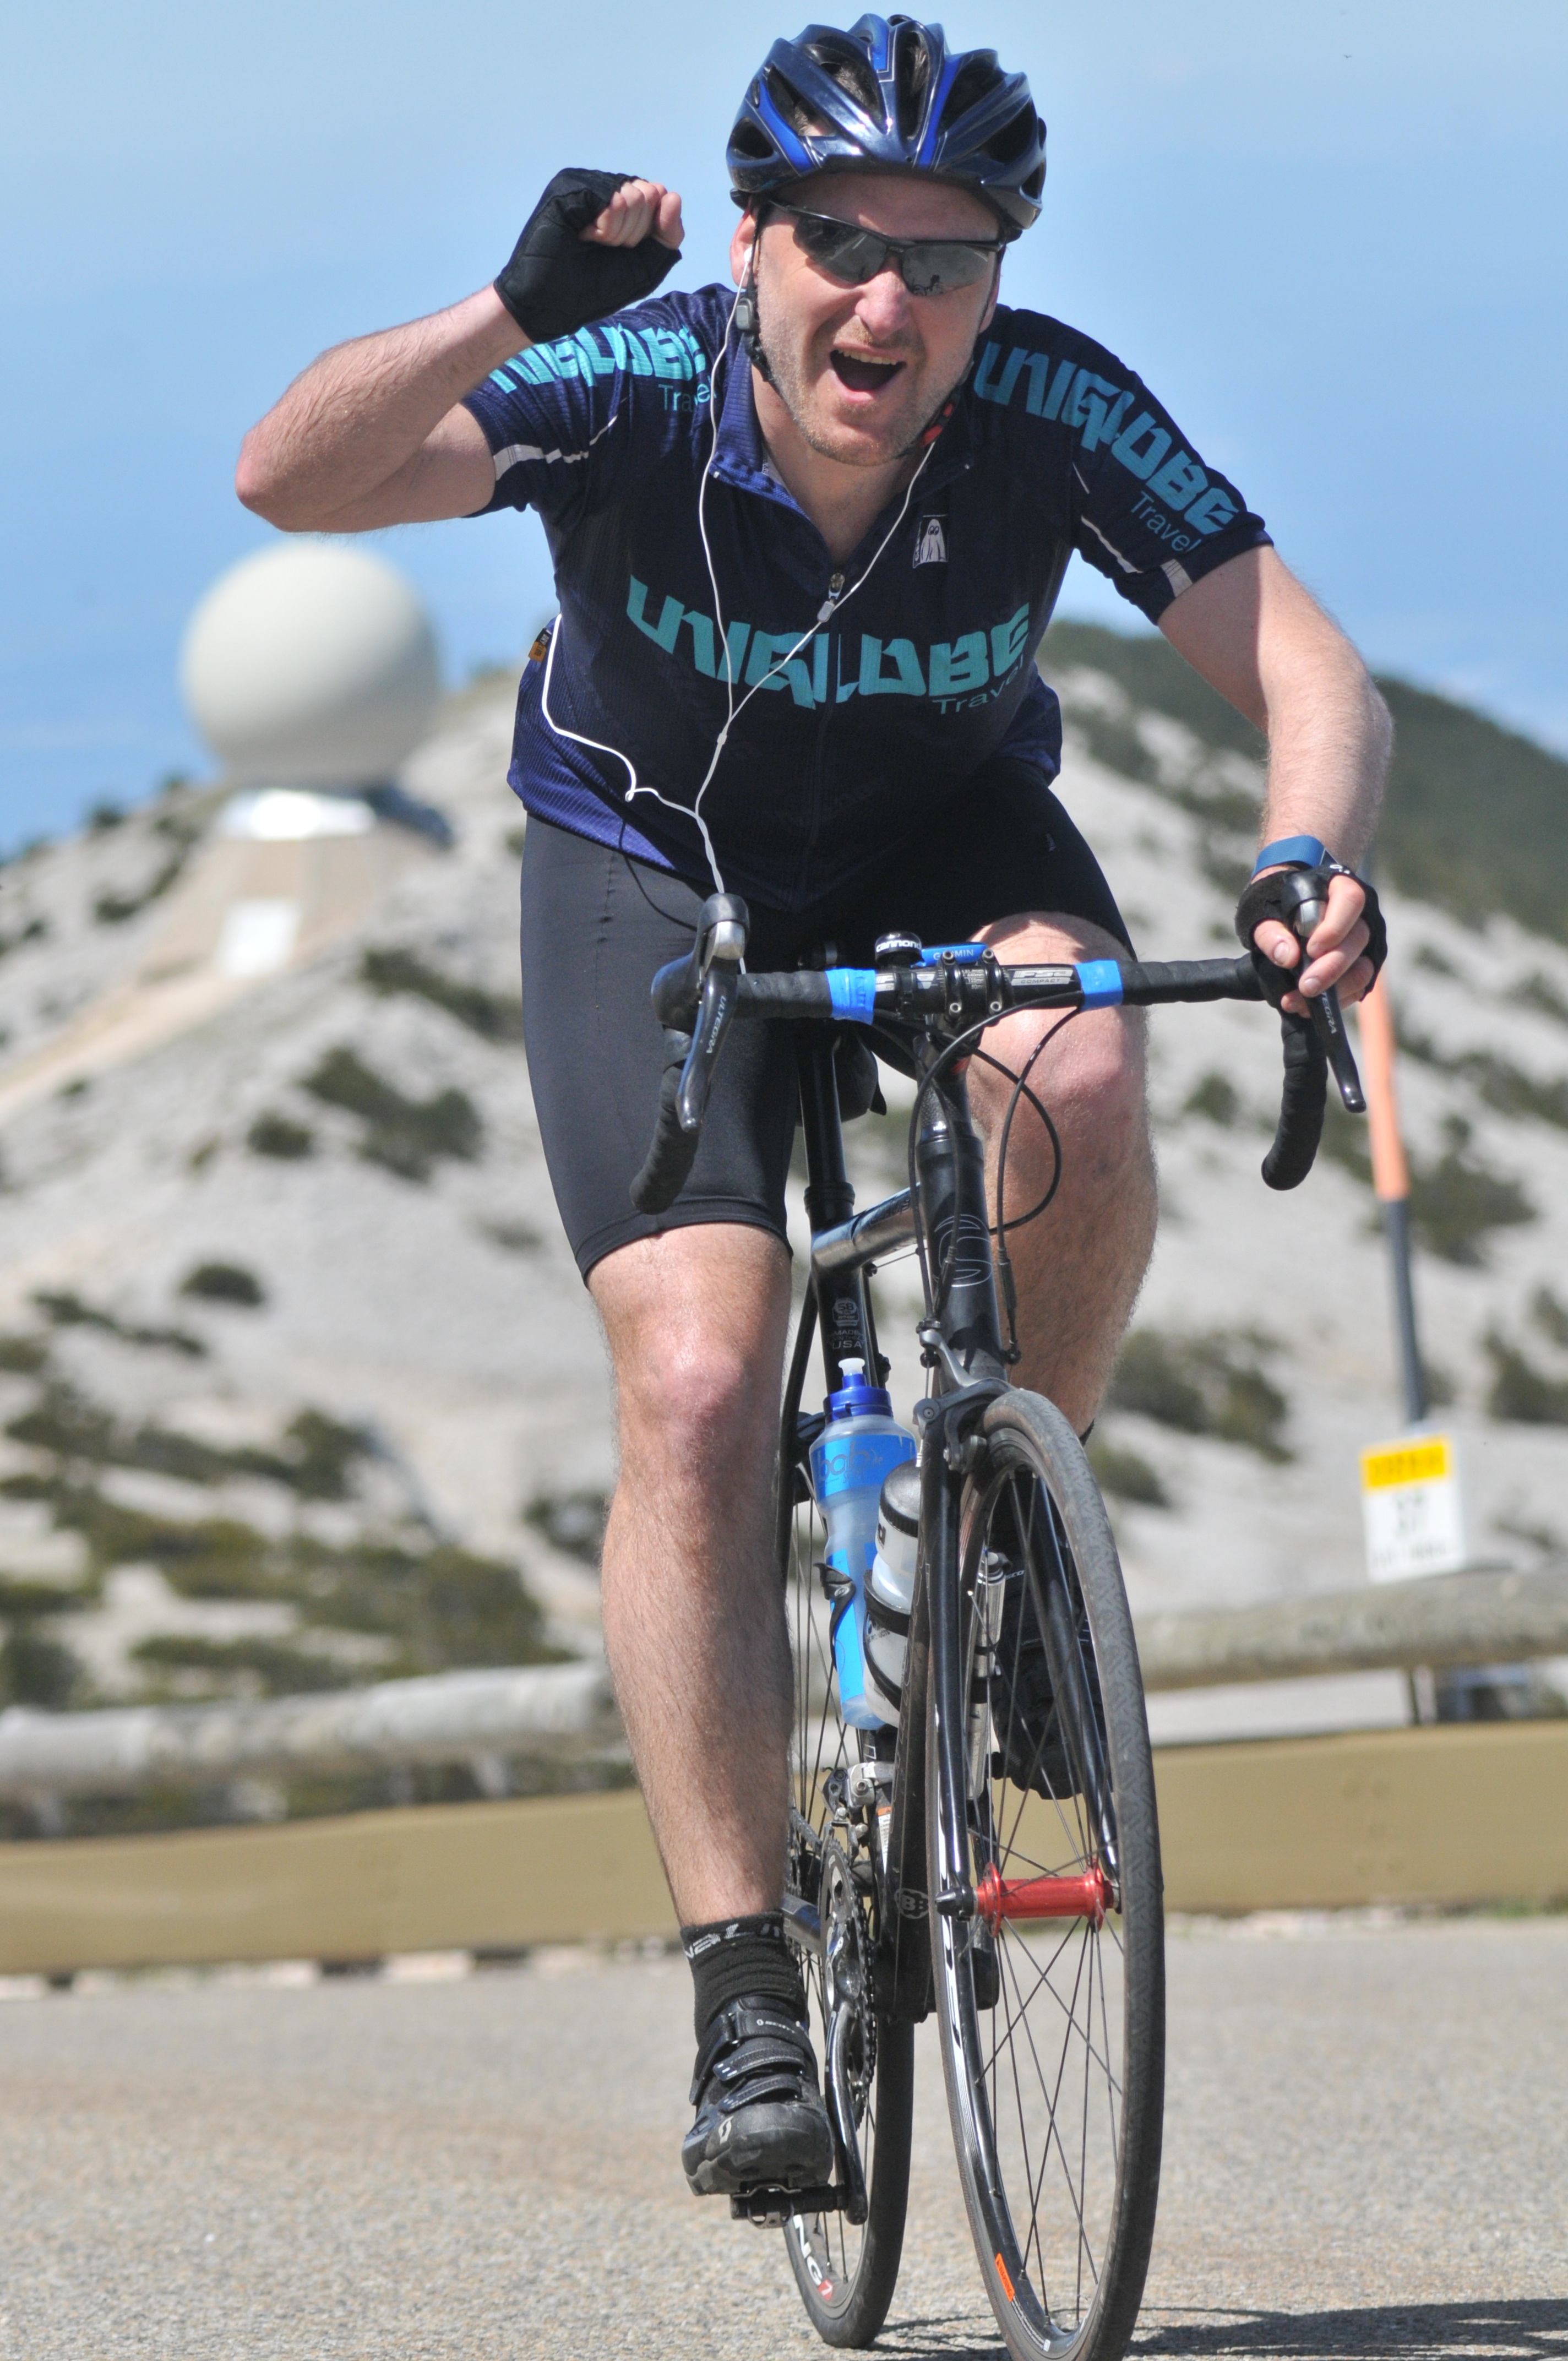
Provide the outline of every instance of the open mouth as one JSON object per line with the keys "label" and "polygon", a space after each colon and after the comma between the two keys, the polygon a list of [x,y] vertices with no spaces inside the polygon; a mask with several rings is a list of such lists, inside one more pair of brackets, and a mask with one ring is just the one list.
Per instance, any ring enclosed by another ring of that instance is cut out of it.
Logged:
{"label": "open mouth", "polygon": [[859,393],[879,393],[891,385],[905,365],[900,360],[882,360],[835,347],[830,354],[830,364],[840,383],[848,390]]}

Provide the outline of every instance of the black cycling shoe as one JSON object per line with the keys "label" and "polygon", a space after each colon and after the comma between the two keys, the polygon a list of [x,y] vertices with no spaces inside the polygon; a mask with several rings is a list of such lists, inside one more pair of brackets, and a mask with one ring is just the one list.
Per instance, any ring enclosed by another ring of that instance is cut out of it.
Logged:
{"label": "black cycling shoe", "polygon": [[806,2028],[775,2001],[743,1999],[731,2003],[712,2021],[699,2048],[690,2095],[697,2114],[681,2150],[688,2184],[696,2194],[739,2194],[757,2189],[794,2190],[826,2185],[832,2178],[833,2152],[830,2125],[817,2084],[816,2061]]}

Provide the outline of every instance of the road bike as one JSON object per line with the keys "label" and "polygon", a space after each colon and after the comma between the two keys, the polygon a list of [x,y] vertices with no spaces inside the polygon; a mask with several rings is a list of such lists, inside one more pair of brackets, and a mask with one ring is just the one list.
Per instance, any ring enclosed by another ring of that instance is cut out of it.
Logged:
{"label": "road bike", "polygon": [[[976,1056],[1000,1066],[997,1027],[1009,1013],[1266,997],[1254,959],[1007,967],[978,942],[928,949],[910,935],[880,938],[874,968],[746,973],[746,905],[720,895],[704,904],[691,956],[662,969],[652,987],[668,1053],[654,1141],[632,1195],[649,1212],[672,1203],[694,1163],[712,1073],[732,1022],[796,1024],[811,1268],[784,1393],[776,1543],[792,1628],[795,1684],[785,1922],[804,1966],[836,2152],[829,2186],[733,2198],[736,2215],[783,2227],[791,2268],[813,2325],[831,2346],[868,2345],[885,2322],[899,2269],[909,2177],[916,2025],[935,2010],[959,2179],[986,2292],[1014,2361],[1121,2361],[1137,2318],[1154,2230],[1161,2151],[1165,2026],[1161,1873],[1155,1784],[1135,1642],[1113,1534],[1080,1439],[1053,1403],[1008,1382],[1017,1348],[1008,1235],[1044,1208],[1006,1212],[1007,1142],[1023,1101],[1061,1148],[1030,1077],[1043,1042],[1014,1070],[989,1195],[984,1148],[970,1116],[965,1070]],[[816,1341],[830,1394],[854,1362],[884,1378],[869,1283],[879,1262],[912,1246],[919,1257],[925,1309],[916,1329],[929,1391],[915,1407],[918,1523],[914,1591],[906,1616],[879,1609],[888,1721],[851,1727],[841,1713],[833,1636],[850,1602],[842,1571],[828,1563],[809,1455],[825,1421],[801,1406]],[[859,1213],[846,1172],[839,1075],[869,1038],[916,1077],[907,1189]],[[1282,1014],[1287,1064],[1280,1122],[1263,1174],[1277,1188],[1304,1179],[1318,1145],[1331,1064],[1347,1107],[1362,1104],[1336,999],[1326,994],[1310,1021]],[[1305,940],[1322,906],[1304,894],[1296,929]]]}

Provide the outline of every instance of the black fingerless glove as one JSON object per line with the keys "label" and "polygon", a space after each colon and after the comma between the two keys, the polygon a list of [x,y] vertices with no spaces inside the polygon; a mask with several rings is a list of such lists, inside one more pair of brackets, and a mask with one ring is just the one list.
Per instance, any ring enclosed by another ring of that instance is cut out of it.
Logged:
{"label": "black fingerless glove", "polygon": [[1332,875],[1354,876],[1366,896],[1362,915],[1370,940],[1362,955],[1371,961],[1375,978],[1387,956],[1387,928],[1376,891],[1369,882],[1328,855],[1321,867],[1297,863],[1272,869],[1264,876],[1253,878],[1240,897],[1235,917],[1236,935],[1250,956],[1266,998],[1277,1008],[1287,993],[1296,988],[1300,968],[1282,969],[1255,948],[1254,934],[1264,919],[1276,919],[1296,933],[1296,915],[1303,902],[1325,902]]}
{"label": "black fingerless glove", "polygon": [[570,335],[583,325],[638,302],[655,289],[678,258],[678,250],[661,244],[652,233],[634,247],[584,243],[581,236],[631,175],[570,167],[553,177],[494,286],[513,319],[533,343],[546,342]]}

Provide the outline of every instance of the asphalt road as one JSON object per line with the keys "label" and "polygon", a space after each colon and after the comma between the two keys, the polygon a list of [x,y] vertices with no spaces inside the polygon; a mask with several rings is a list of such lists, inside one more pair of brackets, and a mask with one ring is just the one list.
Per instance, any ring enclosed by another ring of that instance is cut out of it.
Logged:
{"label": "asphalt road", "polygon": [[[165,2356],[172,2361],[483,2361],[620,2355],[783,2361],[820,2350],[797,2307],[778,2235],[743,2227],[686,2196],[675,2160],[691,2050],[685,1963],[552,1954],[523,1966],[441,1981],[145,1980],[0,2004],[0,2355],[24,2361]],[[1292,1923],[1180,1929],[1172,1938],[1172,2063],[1162,2221],[1139,2348],[1171,2356],[1568,2356],[1568,1921],[1539,1919],[1382,1925]],[[906,2361],[988,2361],[998,2350],[978,2293],[948,2151],[938,2072],[927,2041],[905,2272],[881,2351]]]}

